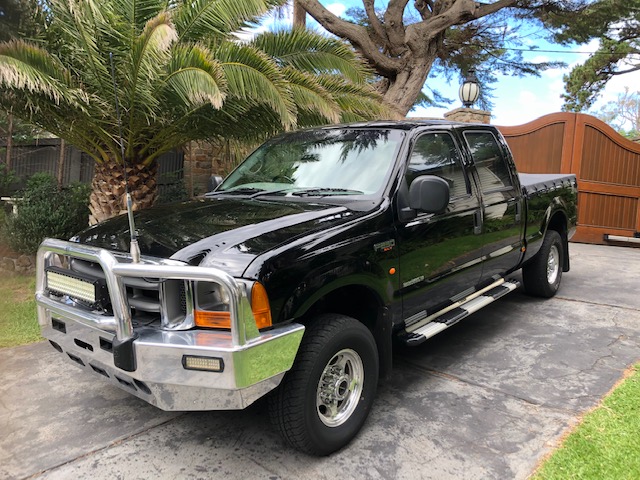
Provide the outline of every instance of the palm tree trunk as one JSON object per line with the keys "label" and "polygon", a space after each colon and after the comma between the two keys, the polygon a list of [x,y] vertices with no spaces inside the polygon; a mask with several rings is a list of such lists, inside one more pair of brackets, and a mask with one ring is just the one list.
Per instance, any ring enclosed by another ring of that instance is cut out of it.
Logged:
{"label": "palm tree trunk", "polygon": [[[96,164],[92,184],[92,191],[90,197],[90,212],[89,224],[93,225],[112,217],[126,212],[126,204],[124,174],[122,166],[112,162],[105,164]],[[144,209],[153,205],[157,195],[157,186],[156,177],[158,168],[156,161],[150,167],[139,165],[127,167],[128,185],[132,198],[134,211]]]}

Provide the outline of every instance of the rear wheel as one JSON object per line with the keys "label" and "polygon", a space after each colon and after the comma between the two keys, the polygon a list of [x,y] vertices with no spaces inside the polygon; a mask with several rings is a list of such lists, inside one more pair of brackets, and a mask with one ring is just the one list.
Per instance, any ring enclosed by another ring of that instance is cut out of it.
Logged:
{"label": "rear wheel", "polygon": [[522,270],[524,288],[527,293],[534,296],[549,298],[555,295],[559,288],[562,276],[562,270],[564,262],[564,250],[562,240],[558,232],[549,229],[546,234],[539,252]]}
{"label": "rear wheel", "polygon": [[270,399],[270,412],[273,423],[287,442],[296,449],[312,455],[327,455],[343,447],[352,440],[364,424],[372,405],[378,381],[378,355],[375,341],[370,331],[361,323],[350,317],[339,315],[321,315],[306,331],[293,367],[286,375],[282,383]]}

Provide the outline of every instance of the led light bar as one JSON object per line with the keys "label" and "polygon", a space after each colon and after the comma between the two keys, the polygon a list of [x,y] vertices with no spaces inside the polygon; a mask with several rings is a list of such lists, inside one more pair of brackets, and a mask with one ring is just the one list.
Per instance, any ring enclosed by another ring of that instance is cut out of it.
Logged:
{"label": "led light bar", "polygon": [[182,359],[182,364],[185,369],[207,371],[218,372],[222,372],[224,368],[223,358],[196,356],[184,355]]}
{"label": "led light bar", "polygon": [[101,301],[104,296],[106,288],[104,282],[99,279],[94,279],[84,278],[80,275],[70,271],[54,267],[50,267],[46,272],[47,289],[52,292],[57,294],[66,295],[73,299],[81,301],[93,305]]}

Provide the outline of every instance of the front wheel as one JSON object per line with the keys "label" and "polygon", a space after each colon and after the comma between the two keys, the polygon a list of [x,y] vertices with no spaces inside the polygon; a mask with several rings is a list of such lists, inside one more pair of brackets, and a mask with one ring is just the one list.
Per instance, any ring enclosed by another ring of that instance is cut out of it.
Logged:
{"label": "front wheel", "polygon": [[562,276],[562,272],[564,261],[564,251],[562,239],[557,231],[549,230],[546,234],[540,250],[533,259],[522,268],[523,282],[525,292],[531,295],[540,297],[549,298],[554,296],[559,288]]}
{"label": "front wheel", "polygon": [[287,442],[296,449],[312,455],[327,455],[343,447],[352,440],[364,424],[372,405],[378,381],[378,354],[374,338],[365,326],[353,318],[341,315],[321,315],[305,332],[294,366],[286,375],[279,387],[270,398],[270,412],[273,423]]}

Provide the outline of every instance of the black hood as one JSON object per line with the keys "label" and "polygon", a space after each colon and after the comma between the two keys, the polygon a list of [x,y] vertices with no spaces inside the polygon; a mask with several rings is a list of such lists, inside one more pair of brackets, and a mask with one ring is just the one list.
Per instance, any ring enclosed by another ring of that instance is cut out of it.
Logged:
{"label": "black hood", "polygon": [[[248,264],[258,255],[288,242],[302,235],[342,223],[357,213],[344,206],[297,202],[271,201],[262,198],[258,199],[219,197],[156,207],[134,214],[140,249],[143,255],[180,260],[195,265],[201,264],[223,268],[232,275],[241,276]],[[73,238],[79,242],[117,251],[128,252],[130,239],[127,216],[120,215],[88,229]]]}

